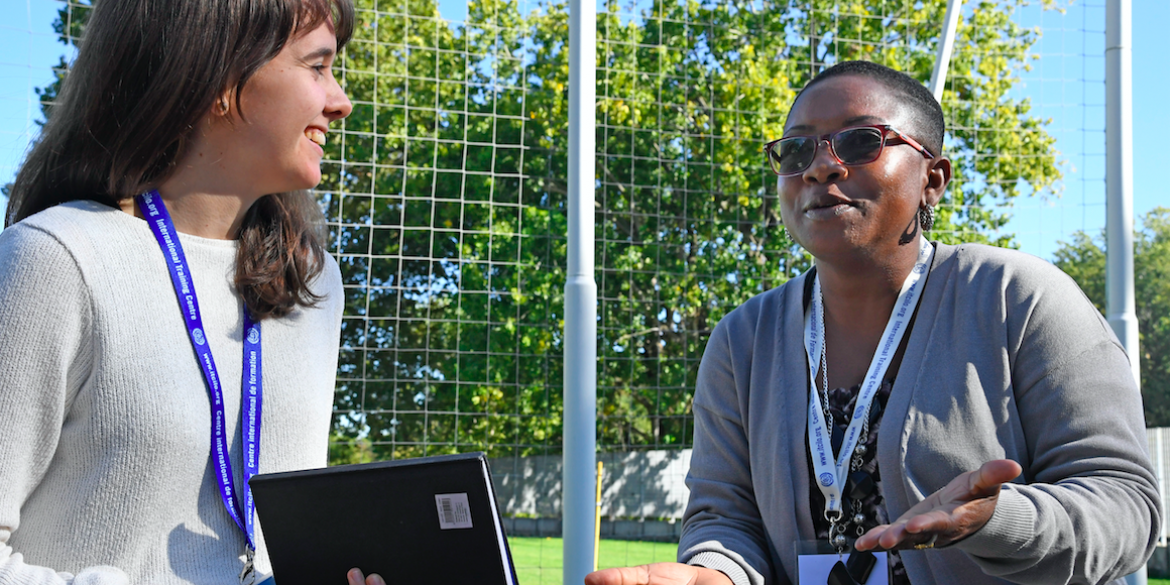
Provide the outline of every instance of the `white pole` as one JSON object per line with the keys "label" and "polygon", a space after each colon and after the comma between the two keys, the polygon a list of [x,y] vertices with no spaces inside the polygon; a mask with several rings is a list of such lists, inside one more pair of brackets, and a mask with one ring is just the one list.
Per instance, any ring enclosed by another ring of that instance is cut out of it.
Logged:
{"label": "white pole", "polygon": [[594,225],[596,46],[596,0],[570,0],[569,144],[568,262],[565,288],[562,519],[563,543],[563,584],[580,585],[593,567],[596,428],[596,340],[597,292],[594,276]]}
{"label": "white pole", "polygon": [[1139,380],[1138,327],[1135,311],[1133,250],[1132,155],[1132,88],[1131,9],[1130,0],[1108,0],[1107,9],[1106,86],[1107,194],[1107,319],[1130,357],[1135,379]]}
{"label": "white pole", "polygon": [[936,100],[941,103],[942,97],[954,44],[959,18],[961,11],[962,0],[948,0],[945,23],[930,83],[930,88]]}
{"label": "white pole", "polygon": [[[1161,428],[1150,429],[1154,433],[1155,439],[1155,445],[1151,455],[1154,463],[1158,480],[1160,492],[1163,502],[1168,501],[1164,450],[1165,448],[1163,437],[1165,429]],[[1159,532],[1158,545],[1165,545],[1166,538],[1165,527],[1166,519],[1163,515],[1163,522]]]}
{"label": "white pole", "polygon": [[[1107,199],[1107,250],[1106,317],[1130,359],[1133,376],[1140,386],[1138,322],[1136,317],[1134,289],[1132,175],[1132,79],[1131,0],[1109,0],[1107,4],[1106,25],[1106,93]],[[1143,585],[1147,582],[1145,567],[1125,579],[1128,585]]]}

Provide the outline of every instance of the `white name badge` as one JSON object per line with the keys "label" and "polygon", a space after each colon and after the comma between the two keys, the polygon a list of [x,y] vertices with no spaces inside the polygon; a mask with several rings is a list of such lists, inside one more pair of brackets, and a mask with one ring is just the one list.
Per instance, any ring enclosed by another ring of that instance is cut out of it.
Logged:
{"label": "white name badge", "polygon": [[[798,585],[827,585],[830,571],[838,561],[848,562],[849,554],[841,556],[834,554],[803,554],[798,556]],[[876,563],[864,585],[888,585],[888,555],[884,552],[875,552]]]}

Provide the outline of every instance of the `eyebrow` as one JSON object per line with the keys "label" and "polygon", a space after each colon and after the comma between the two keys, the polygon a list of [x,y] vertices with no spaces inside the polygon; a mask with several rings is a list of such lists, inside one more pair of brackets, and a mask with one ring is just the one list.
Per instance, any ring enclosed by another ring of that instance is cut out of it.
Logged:
{"label": "eyebrow", "polygon": [[[871,115],[862,115],[846,119],[842,128],[867,123],[885,123],[884,119],[880,117]],[[785,133],[786,135],[797,131],[804,132],[812,131],[815,127],[803,124],[790,127]]]}
{"label": "eyebrow", "polygon": [[310,61],[322,58],[327,58],[332,56],[336,53],[332,48],[326,47],[322,47],[305,55],[303,59],[307,61]]}

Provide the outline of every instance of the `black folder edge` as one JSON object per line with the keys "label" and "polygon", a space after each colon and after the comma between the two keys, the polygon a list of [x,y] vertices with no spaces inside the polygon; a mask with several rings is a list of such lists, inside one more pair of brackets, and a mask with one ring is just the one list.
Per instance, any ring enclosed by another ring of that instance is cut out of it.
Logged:
{"label": "black folder edge", "polygon": [[504,568],[507,585],[518,585],[509,545],[503,528],[501,515],[498,508],[494,485],[491,475],[490,468],[485,454],[477,451],[476,455],[482,464],[482,469],[485,476],[485,483],[488,489],[490,506],[492,510],[492,516],[495,524],[499,550],[503,556],[501,560]]}
{"label": "black folder edge", "polygon": [[[488,492],[490,505],[497,538],[497,543],[506,580],[508,585],[518,585],[515,569],[499,510],[489,464],[485,452],[472,452],[468,453],[432,456],[420,458],[402,459],[360,464],[350,464],[316,469],[298,470],[256,475],[249,482],[257,480],[264,482],[290,476],[308,477],[313,476],[325,476],[412,465],[445,463],[451,461],[476,460],[480,462]],[[419,459],[426,459],[425,463]]]}

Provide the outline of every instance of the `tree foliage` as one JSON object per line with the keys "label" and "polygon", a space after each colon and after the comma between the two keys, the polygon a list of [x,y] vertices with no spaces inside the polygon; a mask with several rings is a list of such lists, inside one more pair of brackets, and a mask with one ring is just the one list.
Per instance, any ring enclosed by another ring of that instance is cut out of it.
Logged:
{"label": "tree foliage", "polygon": [[[91,12],[93,0],[71,0],[63,3],[59,9],[57,18],[53,24],[53,28],[58,37],[58,41],[70,48],[70,53],[78,47]],[[47,120],[50,115],[52,108],[61,88],[61,84],[68,70],[69,62],[64,54],[59,59],[58,65],[53,68],[54,80],[51,84],[43,88],[36,88],[35,91],[39,98],[43,116]]]}
{"label": "tree foliage", "polygon": [[[88,20],[92,4],[91,0],[73,0],[65,3],[58,10],[58,15],[53,24],[53,28],[58,37],[59,42],[71,48],[76,48]],[[58,65],[53,68],[54,81],[44,88],[34,88],[39,100],[43,117],[47,120],[59,92],[62,81],[68,69],[68,61],[63,54],[59,59]],[[0,195],[7,198],[11,192],[12,183],[0,185]],[[38,119],[37,124],[43,126],[44,121]]]}
{"label": "tree foliage", "polygon": [[[1141,229],[1135,230],[1134,257],[1136,314],[1138,319],[1141,387],[1144,400],[1146,423],[1152,427],[1170,427],[1170,208],[1158,207],[1143,216]],[[1093,237],[1083,232],[1075,232],[1071,242],[1064,242],[1055,254],[1055,264],[1072,277],[1098,309],[1104,314],[1106,307],[1106,257],[1104,232]]]}
{"label": "tree foliage", "polygon": [[[370,321],[354,321],[347,347],[379,347],[346,366],[363,374],[341,384],[339,430],[372,438],[384,455],[484,447],[498,454],[556,450],[560,444],[561,333],[568,134],[568,3],[549,1],[525,15],[514,0],[474,0],[465,24],[442,24],[429,0],[400,0],[367,19],[360,36],[377,44],[354,43],[347,53],[347,87],[354,99],[379,104],[355,111],[345,129],[375,133],[344,159],[397,166],[367,176],[351,163],[338,168],[326,190],[338,201],[340,257],[353,265],[352,292]],[[729,309],[807,268],[810,259],[787,238],[779,221],[775,183],[759,153],[765,140],[778,136],[795,92],[825,65],[859,57],[897,67],[924,81],[930,76],[945,3],[813,0],[802,4],[657,0],[635,13],[612,1],[598,17],[596,220],[599,298],[598,432],[601,448],[688,446],[690,405],[697,365],[710,330]],[[1021,29],[1011,18],[1022,2],[985,0],[972,5],[962,22],[944,105],[952,130],[947,137],[957,176],[936,224],[940,240],[1011,244],[1010,237],[996,235],[1008,218],[990,208],[1020,195],[1057,188],[1060,175],[1051,138],[1025,101],[1009,97],[1039,32]],[[400,289],[365,280],[380,272],[365,265],[365,252],[391,258]],[[433,240],[413,253],[396,246],[416,236]],[[344,202],[364,199],[374,206],[389,203],[384,216]],[[393,226],[393,236],[371,246],[375,226]],[[382,318],[398,328],[370,335]],[[374,70],[381,75],[367,79],[350,72]]]}
{"label": "tree foliage", "polygon": [[[565,282],[569,64],[568,2],[546,0],[527,13],[516,0],[470,0],[465,23],[444,22],[434,0],[355,0],[359,22],[339,68],[355,110],[330,139],[320,192],[330,224],[330,246],[344,273],[346,296],[332,457],[339,462],[483,448],[496,456],[558,450],[561,443],[563,288]],[[889,0],[650,0],[632,8],[611,0],[598,15],[595,251],[598,262],[598,439],[602,449],[689,447],[691,398],[698,364],[710,330],[731,308],[807,269],[811,258],[787,238],[780,221],[775,181],[761,155],[763,142],[779,136],[789,106],[800,87],[828,64],[858,57],[896,67],[925,82],[931,73],[946,2]],[[955,181],[939,212],[935,237],[946,242],[977,241],[1011,246],[1011,237],[997,235],[1007,218],[991,208],[1026,193],[1057,189],[1060,177],[1052,140],[1026,101],[1011,97],[1039,31],[1021,29],[1011,17],[1027,0],[979,0],[964,10],[944,101]]]}

